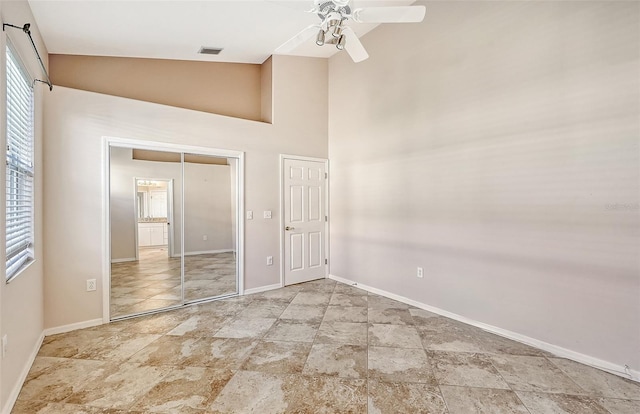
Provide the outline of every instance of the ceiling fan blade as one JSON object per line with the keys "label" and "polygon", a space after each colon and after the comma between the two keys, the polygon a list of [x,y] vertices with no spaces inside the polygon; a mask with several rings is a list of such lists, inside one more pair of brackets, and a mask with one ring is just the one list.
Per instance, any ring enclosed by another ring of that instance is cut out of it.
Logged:
{"label": "ceiling fan blade", "polygon": [[355,63],[357,63],[367,59],[369,56],[367,52],[364,47],[355,33],[350,27],[346,26],[343,30],[343,35],[346,35],[345,49]]}
{"label": "ceiling fan blade", "polygon": [[362,23],[396,23],[417,22],[421,22],[424,18],[426,11],[425,6],[404,6],[402,7],[376,7],[357,9],[353,11],[352,15],[354,21]]}
{"label": "ceiling fan blade", "polygon": [[311,38],[320,30],[321,26],[319,25],[311,25],[304,29],[293,37],[278,47],[274,52],[281,54],[286,54],[294,50],[298,46],[305,42]]}

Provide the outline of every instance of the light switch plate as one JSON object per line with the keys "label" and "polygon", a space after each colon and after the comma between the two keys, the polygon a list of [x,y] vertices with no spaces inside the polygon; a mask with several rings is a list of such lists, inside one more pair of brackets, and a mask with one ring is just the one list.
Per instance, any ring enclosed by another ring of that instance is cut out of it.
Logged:
{"label": "light switch plate", "polygon": [[271,219],[272,217],[272,213],[269,209],[268,211],[264,211],[264,218],[267,219]]}
{"label": "light switch plate", "polygon": [[248,211],[247,210],[246,215],[247,220],[252,220],[253,218],[253,211]]}

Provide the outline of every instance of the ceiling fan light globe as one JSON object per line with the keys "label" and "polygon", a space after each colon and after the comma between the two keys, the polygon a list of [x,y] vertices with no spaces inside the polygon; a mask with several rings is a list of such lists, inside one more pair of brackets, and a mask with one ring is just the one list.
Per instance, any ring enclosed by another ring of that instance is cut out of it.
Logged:
{"label": "ceiling fan light globe", "polygon": [[346,42],[346,37],[343,35],[342,34],[339,38],[338,42],[336,44],[336,48],[339,50],[344,50]]}
{"label": "ceiling fan light globe", "polygon": [[332,36],[336,38],[340,38],[342,35],[343,30],[342,26],[336,26],[333,30],[331,34],[332,34]]}
{"label": "ceiling fan light globe", "polygon": [[318,33],[316,40],[316,44],[319,46],[323,46],[325,42],[325,34],[324,30],[320,29],[320,30]]}

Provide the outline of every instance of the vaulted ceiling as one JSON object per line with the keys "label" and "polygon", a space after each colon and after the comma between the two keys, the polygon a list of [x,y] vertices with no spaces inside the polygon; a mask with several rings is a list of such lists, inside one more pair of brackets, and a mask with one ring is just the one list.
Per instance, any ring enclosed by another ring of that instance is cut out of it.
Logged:
{"label": "vaulted ceiling", "polygon": [[[49,53],[60,54],[132,57],[224,62],[260,63],[273,54],[277,47],[304,28],[319,21],[316,15],[304,12],[313,6],[312,0],[264,1],[237,0],[233,1],[123,0],[97,1],[29,0],[33,14],[44,39]],[[313,39],[289,53],[294,55],[318,57],[328,57],[339,51],[330,45],[316,46]],[[398,6],[414,3],[409,0],[384,0],[365,1],[353,0],[353,7]],[[349,23],[360,37],[377,25]],[[218,56],[197,53],[201,46],[225,48]]]}

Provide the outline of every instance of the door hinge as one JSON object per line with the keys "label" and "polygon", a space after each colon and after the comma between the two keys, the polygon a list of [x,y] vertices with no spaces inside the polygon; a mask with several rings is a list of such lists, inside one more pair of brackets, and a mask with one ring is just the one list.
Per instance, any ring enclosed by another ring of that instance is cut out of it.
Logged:
{"label": "door hinge", "polygon": [[328,216],[325,215],[325,222],[328,222]]}
{"label": "door hinge", "polygon": [[328,259],[325,259],[325,265],[328,264]]}
{"label": "door hinge", "polygon": [[328,177],[328,173],[326,172],[323,174],[325,175],[325,179],[329,178]]}

